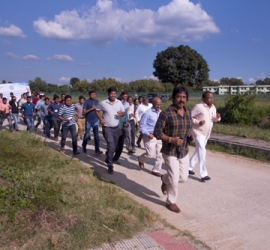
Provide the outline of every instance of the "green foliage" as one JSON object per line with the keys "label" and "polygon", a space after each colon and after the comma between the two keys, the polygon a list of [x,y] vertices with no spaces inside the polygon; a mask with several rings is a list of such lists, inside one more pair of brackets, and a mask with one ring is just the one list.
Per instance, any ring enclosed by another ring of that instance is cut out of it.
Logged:
{"label": "green foliage", "polygon": [[220,85],[224,85],[235,86],[244,85],[244,82],[241,80],[243,79],[233,78],[224,77],[220,79]]}
{"label": "green foliage", "polygon": [[181,85],[195,87],[202,86],[203,82],[207,80],[209,76],[208,72],[209,72],[208,64],[201,55],[194,50],[187,46],[181,45],[177,47],[170,46],[165,50],[158,53],[153,63],[153,66],[156,70],[152,73],[157,77],[164,83],[171,82],[174,86]]}
{"label": "green foliage", "polygon": [[255,106],[255,100],[256,96],[255,95],[247,94],[243,95],[237,94],[239,95],[230,96],[226,98],[225,104],[224,108],[220,108],[218,111],[220,112],[222,117],[222,121],[226,123],[239,124],[243,124],[247,125],[258,124],[262,118],[266,115],[267,111],[267,109],[260,108]]}
{"label": "green foliage", "polygon": [[263,80],[257,80],[255,84],[258,85],[270,85],[270,78],[266,78]]}
{"label": "green foliage", "polygon": [[76,77],[74,77],[70,79],[70,86],[74,87],[77,82],[80,82],[80,79]]}

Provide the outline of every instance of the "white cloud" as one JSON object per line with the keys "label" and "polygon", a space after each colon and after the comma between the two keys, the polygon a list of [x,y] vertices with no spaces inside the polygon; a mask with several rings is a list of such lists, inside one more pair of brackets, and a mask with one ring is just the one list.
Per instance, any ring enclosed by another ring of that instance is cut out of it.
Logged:
{"label": "white cloud", "polygon": [[39,60],[40,58],[34,55],[30,55],[32,54],[24,56],[21,58],[24,60]]}
{"label": "white cloud", "polygon": [[23,32],[20,28],[12,24],[8,27],[0,27],[0,35],[4,36],[13,37],[19,37],[24,38],[26,37]]}
{"label": "white cloud", "polygon": [[149,75],[151,76],[145,76],[142,78],[147,79],[158,80],[158,78],[153,75]]}
{"label": "white cloud", "polygon": [[265,73],[261,73],[261,74],[257,76],[258,79],[263,80],[267,77]]}
{"label": "white cloud", "polygon": [[80,63],[80,66],[90,66],[90,63],[86,62],[84,63]]}
{"label": "white cloud", "polygon": [[157,43],[164,43],[168,44],[198,40],[202,40],[206,36],[213,33],[218,33],[219,29],[215,24],[213,20],[202,8],[200,4],[195,4],[187,0],[172,0],[167,6],[162,6],[156,11],[149,9],[133,9],[128,11],[118,8],[116,1],[106,0],[97,0],[97,4],[84,12],[80,12],[76,10],[64,11],[54,17],[54,20],[46,21],[43,17],[33,22],[34,29],[42,36],[47,38],[73,40],[87,40],[94,44],[106,44],[117,39],[121,39],[128,44],[153,45]]}
{"label": "white cloud", "polygon": [[68,55],[63,55],[55,54],[54,56],[46,58],[48,59],[46,60],[56,60],[66,62],[70,62],[74,61],[73,58]]}
{"label": "white cloud", "polygon": [[257,81],[253,78],[249,78],[248,80],[249,84],[252,84],[256,82]]}
{"label": "white cloud", "polygon": [[15,58],[19,58],[19,56],[11,52],[6,52],[5,55],[7,57],[17,59]]}
{"label": "white cloud", "polygon": [[69,83],[70,82],[70,78],[66,77],[63,77],[59,78],[59,81],[62,83]]}

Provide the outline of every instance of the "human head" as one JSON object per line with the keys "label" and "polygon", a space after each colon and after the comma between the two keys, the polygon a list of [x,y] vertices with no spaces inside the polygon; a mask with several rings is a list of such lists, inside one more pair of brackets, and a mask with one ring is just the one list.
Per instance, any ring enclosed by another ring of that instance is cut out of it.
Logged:
{"label": "human head", "polygon": [[45,99],[45,95],[40,95],[39,98],[40,100],[44,100]]}
{"label": "human head", "polygon": [[63,92],[61,95],[61,100],[64,101],[65,99],[65,94]]}
{"label": "human head", "polygon": [[153,100],[152,104],[153,102],[153,108],[157,111],[159,111],[161,107],[162,103],[162,101],[160,97],[154,97]]}
{"label": "human head", "polygon": [[108,88],[108,98],[110,101],[114,101],[116,99],[117,91],[115,87],[112,87]]}
{"label": "human head", "polygon": [[40,95],[38,94],[36,94],[36,99],[39,99],[40,97]]}
{"label": "human head", "polygon": [[7,102],[7,98],[3,97],[5,98],[2,98],[3,103],[6,104]]}
{"label": "human head", "polygon": [[93,100],[96,99],[96,91],[92,90],[90,91],[89,92],[89,98]]}
{"label": "human head", "polygon": [[13,92],[10,92],[10,97],[12,98],[14,96]]}
{"label": "human head", "polygon": [[142,96],[142,102],[144,105],[148,105],[149,101],[148,97],[144,96],[143,98]]}
{"label": "human head", "polygon": [[27,96],[27,103],[30,103],[31,101],[31,96]]}
{"label": "human head", "polygon": [[3,94],[1,92],[0,94],[0,98],[3,98]]}
{"label": "human head", "polygon": [[56,104],[58,104],[59,100],[59,96],[58,95],[54,95],[54,98],[53,99]]}
{"label": "human head", "polygon": [[130,105],[132,104],[133,100],[132,96],[128,96],[126,100]]}
{"label": "human head", "polygon": [[139,104],[141,104],[143,100],[143,97],[141,96],[139,96],[138,99]]}
{"label": "human head", "polygon": [[214,96],[212,92],[208,91],[204,92],[202,95],[202,99],[204,103],[205,103],[210,107],[213,105],[214,101]]}
{"label": "human head", "polygon": [[72,97],[70,95],[66,95],[65,98],[65,104],[66,106],[70,106],[72,103]]}
{"label": "human head", "polygon": [[86,101],[85,100],[84,96],[80,95],[82,96],[79,96],[79,103],[82,104]]}
{"label": "human head", "polygon": [[123,105],[125,103],[125,99],[121,96],[120,95],[117,99],[121,101]]}
{"label": "human head", "polygon": [[45,100],[45,104],[48,105],[50,101],[48,97],[46,97]]}
{"label": "human head", "polygon": [[126,101],[127,101],[128,93],[127,91],[123,91],[121,94],[121,98],[122,96],[125,100]]}
{"label": "human head", "polygon": [[138,98],[135,98],[134,101],[134,105],[139,105],[139,101]]}
{"label": "human head", "polygon": [[12,97],[12,101],[15,102],[16,102],[16,96],[13,95]]}
{"label": "human head", "polygon": [[177,109],[183,108],[188,100],[189,96],[188,91],[185,87],[181,86],[178,86],[174,88],[172,95],[172,96],[174,107],[175,105]]}
{"label": "human head", "polygon": [[25,93],[23,93],[23,98],[26,99],[27,98],[27,94]]}

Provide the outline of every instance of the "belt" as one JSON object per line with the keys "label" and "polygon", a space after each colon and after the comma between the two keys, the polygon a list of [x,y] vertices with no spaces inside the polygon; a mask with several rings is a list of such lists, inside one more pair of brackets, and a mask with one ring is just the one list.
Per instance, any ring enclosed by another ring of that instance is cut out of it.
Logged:
{"label": "belt", "polygon": [[114,129],[118,128],[118,126],[114,127],[104,126],[104,128],[110,128]]}
{"label": "belt", "polygon": [[77,119],[85,119],[85,117],[80,117]]}

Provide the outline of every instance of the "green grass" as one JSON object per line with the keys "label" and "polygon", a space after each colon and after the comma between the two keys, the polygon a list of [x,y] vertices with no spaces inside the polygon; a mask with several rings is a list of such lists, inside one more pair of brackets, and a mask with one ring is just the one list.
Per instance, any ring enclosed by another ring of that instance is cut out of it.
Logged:
{"label": "green grass", "polygon": [[133,201],[118,188],[75,160],[45,146],[41,139],[31,136],[28,132],[16,133],[10,133],[6,131],[0,131],[0,249],[82,249],[94,247],[107,242],[112,242],[131,237],[135,233],[140,231],[154,222],[157,217],[145,207]]}

